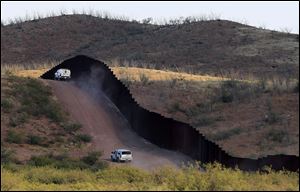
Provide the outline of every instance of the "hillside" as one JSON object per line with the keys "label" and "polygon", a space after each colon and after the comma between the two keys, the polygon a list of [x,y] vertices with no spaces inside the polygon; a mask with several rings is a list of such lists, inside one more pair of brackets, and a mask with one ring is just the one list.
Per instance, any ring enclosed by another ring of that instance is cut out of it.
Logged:
{"label": "hillside", "polygon": [[161,26],[134,22],[103,19],[86,15],[64,15],[10,25],[1,27],[1,65],[8,64],[28,64],[56,60],[63,60],[79,54],[82,54],[111,63],[115,60],[121,60],[121,66],[125,61],[130,65],[160,69],[166,68],[174,70],[180,70],[195,73],[209,73],[215,75],[238,74],[242,76],[249,75],[262,76],[279,74],[285,77],[297,77],[299,73],[299,35],[283,33],[256,28],[234,22],[223,20],[205,21],[175,25],[167,25]]}
{"label": "hillside", "polygon": [[[140,105],[152,111],[183,122],[187,122],[200,130],[200,132],[219,145],[232,155],[241,157],[256,158],[272,154],[280,154],[299,155],[299,94],[293,81],[288,84],[280,84],[276,81],[264,82],[257,82],[253,80],[241,81],[241,84],[245,90],[241,90],[237,82],[234,83],[238,86],[233,89],[226,87],[230,79],[209,76],[197,75],[139,68],[111,67],[114,73],[129,89]],[[30,77],[38,77],[43,74],[47,70],[24,70],[16,72],[19,76]],[[224,94],[221,87],[235,96],[232,102],[223,102],[220,97]],[[183,101],[182,98],[188,98]]]}
{"label": "hillside", "polygon": [[49,86],[37,79],[20,77],[10,75],[6,76],[1,76],[1,162],[8,160],[23,163],[30,160],[34,156],[49,154],[66,154],[77,157],[81,157],[91,151],[87,148],[93,137],[82,132],[82,125],[70,117],[69,113],[63,109],[63,108],[58,102]]}
{"label": "hillside", "polygon": [[[277,172],[267,169],[262,172],[245,172],[235,169],[227,169],[218,164],[204,164],[205,172],[199,171],[199,164],[184,166],[180,169],[175,169],[171,167],[161,167],[151,171],[147,171],[129,166],[119,166],[107,165],[97,161],[97,153],[90,153],[86,156],[81,157],[88,152],[86,145],[81,143],[76,136],[82,131],[81,127],[74,124],[69,124],[69,116],[57,104],[57,98],[53,96],[53,90],[39,79],[10,76],[1,76],[1,190],[88,190],[297,190],[299,186],[298,180],[299,176],[297,172],[281,171]],[[177,73],[131,68],[125,73],[135,75],[137,70],[149,77],[149,83],[153,84],[153,79],[164,79],[178,77]],[[197,81],[195,83],[205,84],[209,81],[221,81],[221,79],[211,77],[193,76],[186,74],[180,74],[184,78]],[[45,71],[22,71],[17,75],[24,76],[37,76]],[[125,68],[115,68],[114,72],[120,76],[119,70],[124,72]],[[133,83],[138,79],[131,78]],[[37,105],[45,106],[38,109]],[[182,81],[179,85],[185,85]],[[15,134],[7,134],[12,131]],[[65,82],[56,82],[60,84]]]}

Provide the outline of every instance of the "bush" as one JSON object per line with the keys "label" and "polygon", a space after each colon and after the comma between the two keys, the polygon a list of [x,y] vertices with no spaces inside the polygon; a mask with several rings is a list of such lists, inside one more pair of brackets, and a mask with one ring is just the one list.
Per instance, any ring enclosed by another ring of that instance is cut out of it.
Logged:
{"label": "bush", "polygon": [[28,144],[37,145],[42,145],[44,139],[42,137],[35,135],[32,135],[28,136],[28,141],[27,142]]}
{"label": "bush", "polygon": [[89,169],[93,171],[95,171],[103,169],[107,167],[109,165],[105,162],[97,160],[99,159],[99,157],[103,154],[100,152],[90,152],[89,154],[81,159],[75,159],[71,158],[66,154],[58,155],[54,155],[50,154],[38,156],[32,156],[28,163],[29,165],[33,166],[42,167],[47,166],[54,167],[58,169],[81,169],[81,170],[85,169]]}
{"label": "bush", "polygon": [[10,150],[7,149],[1,146],[1,164],[4,163],[6,163],[15,162],[14,151]]}
{"label": "bush", "polygon": [[179,112],[185,112],[181,107],[179,103],[177,102],[174,103],[170,106],[172,107],[168,109],[169,114],[170,113]]}
{"label": "bush", "polygon": [[10,112],[13,107],[12,101],[9,99],[4,98],[3,100],[1,97],[1,109],[5,112],[7,113]]}
{"label": "bush", "polygon": [[267,103],[267,115],[265,117],[265,121],[270,124],[273,124],[279,121],[280,121],[281,118],[279,114],[273,111],[273,108],[271,100],[268,100]]}
{"label": "bush", "polygon": [[207,116],[208,115],[202,115],[198,117],[195,122],[194,121],[195,126],[207,126],[213,124],[216,120],[215,118]]}
{"label": "bush", "polygon": [[140,77],[140,82],[141,80],[142,85],[146,85],[149,84],[149,78],[143,73],[141,73],[139,77]]}
{"label": "bush", "polygon": [[42,167],[47,166],[54,167],[58,169],[73,169],[71,170],[78,169],[82,170],[84,169],[88,169],[94,171],[102,170],[103,169],[108,167],[108,163],[99,160],[99,157],[103,154],[100,152],[90,152],[88,155],[80,159],[71,158],[66,154],[55,155],[51,154],[44,155],[38,156],[32,156],[30,160],[28,162],[29,165],[33,166]]}
{"label": "bush", "polygon": [[284,143],[288,144],[290,142],[290,138],[288,132],[284,130],[275,130],[274,129],[270,130],[267,134],[268,141],[269,140],[270,140],[274,142],[280,143]]}
{"label": "bush", "polygon": [[260,85],[256,84],[252,84],[240,81],[234,80],[228,80],[221,83],[221,93],[220,100],[224,103],[229,103],[235,101],[241,101],[256,95],[259,93],[263,92],[263,90]]}
{"label": "bush", "polygon": [[102,157],[102,152],[90,152],[87,156],[83,157],[82,160],[83,162],[89,165],[94,165],[98,160],[101,155]]}
{"label": "bush", "polygon": [[25,112],[30,115],[38,117],[45,116],[49,118],[55,122],[62,122],[65,117],[59,104],[51,99],[51,89],[43,84],[43,83],[36,79],[29,78],[11,77],[11,81],[13,82],[12,93],[21,103],[21,111]]}
{"label": "bush", "polygon": [[47,166],[51,166],[55,167],[59,169],[87,169],[89,166],[84,163],[80,161],[69,158],[68,155],[60,155],[54,156],[51,154],[47,154],[49,155],[34,156],[33,155],[28,163],[29,165],[41,167]]}
{"label": "bush", "polygon": [[202,116],[203,115],[207,114],[207,112],[212,112],[214,108],[214,104],[210,101],[209,101],[202,103],[198,103],[194,106],[190,108],[185,111],[186,116],[191,117],[196,117],[200,115]]}
{"label": "bush", "polygon": [[77,135],[76,136],[76,140],[81,141],[86,143],[91,142],[92,138],[90,135],[84,134],[79,134]]}
{"label": "bush", "polygon": [[235,128],[233,129],[232,129],[228,131],[219,132],[211,136],[211,139],[215,141],[219,141],[227,139],[233,136],[233,135],[237,135],[241,133],[242,129],[240,128]]}
{"label": "bush", "polygon": [[90,166],[85,163],[81,161],[68,158],[67,159],[59,160],[58,159],[54,165],[55,168],[62,169],[79,169],[84,170],[82,169],[87,169],[91,168]]}
{"label": "bush", "polygon": [[66,184],[77,183],[90,180],[89,179],[89,178],[84,175],[80,172],[76,170],[61,171],[55,170],[57,171],[52,171],[55,169],[51,168],[48,168],[44,167],[46,168],[38,168],[34,169],[26,174],[25,173],[25,178],[30,182],[46,184],[58,184],[56,185]]}
{"label": "bush", "polygon": [[279,121],[280,120],[280,116],[276,113],[272,111],[269,111],[266,117],[265,121],[270,124],[273,124]]}
{"label": "bush", "polygon": [[54,101],[50,101],[49,104],[44,106],[41,110],[42,113],[40,114],[43,114],[50,119],[55,122],[61,122],[65,120],[65,116],[63,112],[61,107],[55,102]]}
{"label": "bush", "polygon": [[67,132],[70,133],[72,133],[78,131],[82,126],[81,124],[73,123],[64,123],[66,124],[62,124],[63,129]]}
{"label": "bush", "polygon": [[6,141],[9,143],[14,143],[19,144],[24,143],[25,137],[22,133],[17,133],[17,132],[13,130],[9,130],[7,136]]}
{"label": "bush", "polygon": [[46,166],[55,164],[56,160],[52,158],[52,157],[48,155],[43,155],[45,156],[32,156],[28,163],[30,164],[28,165],[37,166]]}
{"label": "bush", "polygon": [[230,80],[222,82],[221,87],[221,98],[222,102],[227,103],[232,102],[234,99],[234,91],[236,91],[238,87],[238,82],[234,80]]}
{"label": "bush", "polygon": [[26,113],[22,112],[23,113],[18,113],[14,116],[10,117],[9,124],[12,127],[16,127],[23,124],[27,122],[28,118],[28,115]]}

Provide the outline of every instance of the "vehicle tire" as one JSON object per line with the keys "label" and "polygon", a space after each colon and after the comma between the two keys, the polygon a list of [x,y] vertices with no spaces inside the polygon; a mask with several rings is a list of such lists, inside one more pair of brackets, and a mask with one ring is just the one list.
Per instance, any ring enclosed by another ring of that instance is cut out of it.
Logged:
{"label": "vehicle tire", "polygon": [[117,162],[120,162],[120,160],[118,156],[117,158]]}

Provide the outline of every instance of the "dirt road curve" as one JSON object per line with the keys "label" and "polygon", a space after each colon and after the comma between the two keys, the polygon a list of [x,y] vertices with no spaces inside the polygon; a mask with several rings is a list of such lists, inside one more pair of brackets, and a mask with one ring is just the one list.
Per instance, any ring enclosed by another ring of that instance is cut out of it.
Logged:
{"label": "dirt road curve", "polygon": [[89,94],[71,82],[64,82],[60,81],[46,80],[46,83],[50,85],[59,101],[75,120],[79,122],[83,125],[82,131],[94,137],[91,146],[95,150],[103,150],[104,152],[103,159],[109,159],[111,151],[116,148],[124,148],[129,149],[132,151],[134,159],[131,163],[131,165],[141,168],[149,170],[160,166],[167,165],[180,166],[182,162],[192,161],[189,157],[180,153],[162,149],[150,143],[138,136],[135,132],[131,131],[127,122],[110,100],[103,95],[99,94],[96,96]]}

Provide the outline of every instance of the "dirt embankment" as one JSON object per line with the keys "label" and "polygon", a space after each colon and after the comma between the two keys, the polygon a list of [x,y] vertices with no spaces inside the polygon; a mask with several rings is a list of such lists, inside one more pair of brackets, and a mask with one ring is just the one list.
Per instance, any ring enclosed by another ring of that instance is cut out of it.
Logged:
{"label": "dirt embankment", "polygon": [[97,97],[89,94],[71,82],[61,82],[50,80],[46,81],[52,88],[56,96],[73,118],[80,122],[83,126],[83,131],[93,137],[92,144],[88,147],[94,150],[103,150],[104,154],[103,159],[109,160],[111,150],[118,148],[124,148],[129,149],[133,152],[134,160],[131,164],[139,168],[150,169],[164,165],[169,165],[180,166],[182,162],[192,161],[192,159],[187,156],[180,153],[167,150],[154,145],[139,136],[129,128],[128,122],[127,122],[114,105],[104,94],[98,94]]}

